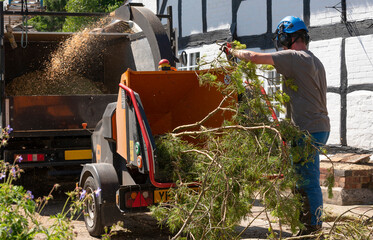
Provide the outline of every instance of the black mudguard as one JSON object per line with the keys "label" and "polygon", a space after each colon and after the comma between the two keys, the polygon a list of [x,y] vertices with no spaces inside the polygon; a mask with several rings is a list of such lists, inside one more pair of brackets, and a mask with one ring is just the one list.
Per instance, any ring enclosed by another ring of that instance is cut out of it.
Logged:
{"label": "black mudguard", "polygon": [[116,204],[116,192],[119,188],[118,176],[112,164],[104,163],[94,163],[92,164],[86,164],[83,168],[80,178],[79,185],[82,187],[86,179],[90,176],[92,176],[101,190],[100,194],[98,197],[102,219],[102,223],[106,226],[110,226],[118,221],[122,218],[122,215]]}

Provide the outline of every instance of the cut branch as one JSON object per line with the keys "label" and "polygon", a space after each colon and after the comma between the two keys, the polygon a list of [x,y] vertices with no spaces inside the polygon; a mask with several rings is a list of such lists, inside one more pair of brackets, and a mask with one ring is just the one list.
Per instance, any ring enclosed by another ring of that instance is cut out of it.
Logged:
{"label": "cut branch", "polygon": [[236,112],[236,110],[229,108],[222,108],[222,106],[227,100],[234,92],[233,90],[231,93],[230,93],[226,96],[223,99],[220,103],[218,107],[211,112],[204,118],[198,122],[197,122],[193,124],[184,125],[177,127],[172,131],[173,133],[182,131],[186,129],[191,128],[199,127],[205,122],[209,119],[215,114],[219,111],[231,111]]}

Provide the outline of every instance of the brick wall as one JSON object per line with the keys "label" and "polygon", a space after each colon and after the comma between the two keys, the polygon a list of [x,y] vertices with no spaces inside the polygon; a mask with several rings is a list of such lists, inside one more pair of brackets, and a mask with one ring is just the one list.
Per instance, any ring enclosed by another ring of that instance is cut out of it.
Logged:
{"label": "brick wall", "polygon": [[[345,189],[363,189],[361,188],[373,189],[372,175],[373,175],[373,167],[366,167],[358,166],[364,169],[359,169],[350,165],[347,169],[341,169],[338,167],[334,170],[335,180],[334,187],[339,187]],[[327,168],[320,168],[320,185],[324,185],[329,171]]]}

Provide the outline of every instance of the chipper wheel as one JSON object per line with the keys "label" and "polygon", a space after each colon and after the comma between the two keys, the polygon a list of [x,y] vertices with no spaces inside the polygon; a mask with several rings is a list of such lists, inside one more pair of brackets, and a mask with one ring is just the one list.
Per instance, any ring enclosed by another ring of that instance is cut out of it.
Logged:
{"label": "chipper wheel", "polygon": [[100,208],[100,205],[97,197],[96,196],[96,192],[98,189],[98,185],[92,176],[89,176],[86,180],[83,185],[83,189],[86,191],[86,195],[84,203],[84,220],[88,231],[91,236],[101,236],[101,235],[104,231],[104,226],[102,223]]}

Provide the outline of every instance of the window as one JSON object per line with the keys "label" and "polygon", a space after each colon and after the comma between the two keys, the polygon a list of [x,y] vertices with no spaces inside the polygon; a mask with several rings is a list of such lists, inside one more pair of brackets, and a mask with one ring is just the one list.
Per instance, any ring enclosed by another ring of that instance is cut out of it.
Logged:
{"label": "window", "polygon": [[[274,97],[277,91],[282,91],[281,75],[274,70],[270,70],[265,72],[264,75],[267,79],[264,82],[264,86],[263,86],[268,96],[272,98],[273,97]],[[280,118],[284,118],[285,116],[285,114],[274,107],[277,107],[281,104],[277,101],[274,100],[274,98],[272,102],[271,100],[271,105],[272,105],[277,117]]]}
{"label": "window", "polygon": [[187,54],[187,66],[181,65],[177,69],[182,71],[185,70],[197,70],[198,66],[198,63],[200,59],[200,52],[191,52]]}

